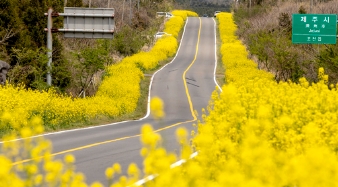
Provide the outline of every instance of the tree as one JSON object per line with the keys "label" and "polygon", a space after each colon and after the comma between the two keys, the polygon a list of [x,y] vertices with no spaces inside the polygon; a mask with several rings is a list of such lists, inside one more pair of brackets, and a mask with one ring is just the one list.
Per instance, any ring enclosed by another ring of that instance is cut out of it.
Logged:
{"label": "tree", "polygon": [[78,75],[79,81],[81,89],[79,94],[81,94],[85,95],[85,93],[88,88],[92,82],[94,76],[98,71],[103,70],[104,70],[106,62],[110,61],[107,50],[104,50],[100,45],[95,48],[91,47],[88,47],[82,50],[80,53],[76,54],[77,57],[80,63],[78,65],[77,63]]}
{"label": "tree", "polygon": [[5,47],[9,46],[10,48],[12,41],[13,43],[13,37],[22,29],[21,26],[21,21],[19,18],[17,7],[14,5],[17,4],[17,0],[1,0],[0,3],[0,45]]}
{"label": "tree", "polygon": [[[63,8],[64,4],[63,0],[0,0],[0,48],[5,50],[0,54],[0,58],[4,58],[8,60],[13,68],[9,74],[9,78],[15,83],[24,83],[28,87],[39,89],[47,88],[44,83],[46,75],[46,64],[47,60],[43,62],[42,53],[46,51],[46,33],[44,30],[47,24],[47,18],[44,14],[51,6],[55,12],[63,12]],[[70,73],[66,66],[67,62],[62,55],[63,47],[56,34],[54,34],[53,41],[53,65],[52,71],[53,81],[53,86],[59,87],[59,89],[63,90],[69,85]],[[53,18],[53,27],[57,28],[62,26],[62,17],[57,18]],[[72,3],[82,3],[82,0],[72,0]],[[26,77],[22,78],[24,74]]]}

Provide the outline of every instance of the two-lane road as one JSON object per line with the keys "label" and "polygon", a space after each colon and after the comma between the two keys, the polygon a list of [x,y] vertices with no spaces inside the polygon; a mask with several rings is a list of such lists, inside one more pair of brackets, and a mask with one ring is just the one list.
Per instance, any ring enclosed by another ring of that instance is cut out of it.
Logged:
{"label": "two-lane road", "polygon": [[174,60],[159,71],[153,77],[150,92],[150,98],[156,96],[161,98],[164,102],[165,118],[161,123],[157,122],[149,115],[142,119],[135,121],[130,121],[88,128],[66,131],[44,135],[53,142],[53,151],[56,158],[63,158],[66,153],[73,154],[76,158],[76,169],[86,175],[86,182],[90,184],[95,181],[99,181],[106,185],[105,172],[106,168],[117,162],[121,164],[123,172],[126,173],[128,166],[131,162],[135,163],[142,169],[142,159],[140,155],[140,150],[142,146],[140,142],[140,130],[143,124],[147,123],[152,125],[155,130],[162,135],[164,146],[170,151],[179,152],[179,146],[176,141],[175,131],[179,127],[186,127],[189,131],[193,129],[192,124],[196,122],[196,118],[193,113],[193,109],[201,113],[201,109],[207,107],[210,97],[216,86],[214,75],[216,62],[215,55],[215,45],[216,41],[215,32],[215,23],[213,18],[188,18],[185,27],[183,35],[178,52]]}

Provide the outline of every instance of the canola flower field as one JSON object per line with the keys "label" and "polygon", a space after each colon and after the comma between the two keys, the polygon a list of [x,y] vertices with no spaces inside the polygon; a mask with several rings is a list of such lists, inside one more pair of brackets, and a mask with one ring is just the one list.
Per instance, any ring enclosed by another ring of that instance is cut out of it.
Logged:
{"label": "canola flower field", "polygon": [[[337,155],[338,147],[338,105],[338,93],[335,85],[327,85],[328,78],[321,67],[318,71],[319,82],[311,85],[302,77],[299,84],[288,82],[275,82],[272,74],[258,69],[256,63],[247,58],[248,54],[245,47],[235,35],[236,29],[231,13],[222,13],[217,15],[218,26],[222,43],[221,50],[223,64],[226,70],[226,84],[222,87],[223,93],[214,92],[207,114],[203,115],[203,121],[197,123],[198,131],[192,141],[194,149],[198,151],[198,156],[190,160],[181,167],[159,171],[160,175],[146,186],[165,186],[165,184],[174,184],[169,179],[173,179],[175,186],[184,186],[243,187],[278,186],[283,187],[338,186],[338,159]],[[179,130],[177,134],[180,141],[184,140],[186,132]],[[188,159],[188,150],[183,152],[182,158]],[[156,167],[156,164],[147,167]]]}
{"label": "canola flower field", "polygon": [[[148,182],[143,186],[211,186],[215,187],[234,186],[257,187],[264,186],[297,187],[322,186],[338,186],[337,131],[337,104],[338,95],[335,85],[327,85],[327,77],[321,67],[318,71],[319,82],[311,85],[304,79],[300,79],[300,84],[289,82],[276,83],[273,79],[273,75],[258,69],[255,63],[247,58],[248,54],[245,47],[235,35],[236,29],[231,13],[219,13],[217,17],[222,44],[221,48],[222,62],[226,70],[226,83],[222,88],[221,94],[217,89],[213,94],[210,105],[203,115],[203,120],[197,122],[198,132],[191,132],[194,136],[192,140],[187,139],[188,132],[182,128],[177,129],[177,140],[182,146],[180,158],[178,158],[161,147],[161,137],[153,131],[150,125],[145,125],[141,130],[142,135],[141,140],[144,146],[140,153],[144,158],[144,171],[145,175],[154,174],[159,174],[154,180]],[[66,155],[64,161],[53,161],[50,156],[50,143],[45,140],[32,140],[28,138],[20,144],[16,142],[8,142],[3,145],[3,153],[0,157],[0,184],[10,186],[88,186],[83,182],[84,176],[74,171],[74,156]],[[129,175],[114,179],[114,175],[121,172],[120,164],[114,164],[106,170],[107,179],[112,187],[133,186],[138,179],[143,178],[135,164],[130,164],[128,171]],[[43,129],[41,118],[34,117],[26,123],[35,127],[33,132],[26,128],[22,128],[20,132],[23,137],[27,136],[31,133],[40,133]],[[21,145],[34,160],[26,164],[17,163],[13,166],[11,159],[20,160],[17,147]],[[186,163],[178,167],[170,168],[171,164],[178,159],[187,159]],[[39,171],[38,164],[44,161],[44,175]],[[192,159],[188,159],[193,151],[197,151],[198,155]],[[89,186],[100,187],[104,185],[96,182]],[[15,172],[22,172],[26,178],[20,178]]]}
{"label": "canola flower field", "polygon": [[91,119],[98,118],[102,116],[115,117],[134,112],[140,97],[140,83],[143,78],[144,71],[151,70],[158,68],[159,62],[172,56],[176,53],[178,46],[177,37],[184,24],[187,16],[197,16],[195,12],[180,10],[176,10],[172,12],[175,17],[165,22],[165,32],[173,35],[158,40],[149,52],[141,52],[125,58],[120,62],[114,65],[107,67],[106,74],[103,81],[99,87],[98,91],[94,97],[80,98],[72,99],[74,98],[58,95],[52,90],[42,92],[24,89],[23,87],[16,87],[9,85],[0,88],[0,133],[5,134],[14,131],[18,131],[23,127],[27,126],[27,120],[37,116],[41,117],[45,126],[47,126],[51,129],[61,129],[58,127],[68,127],[73,123],[85,122]]}

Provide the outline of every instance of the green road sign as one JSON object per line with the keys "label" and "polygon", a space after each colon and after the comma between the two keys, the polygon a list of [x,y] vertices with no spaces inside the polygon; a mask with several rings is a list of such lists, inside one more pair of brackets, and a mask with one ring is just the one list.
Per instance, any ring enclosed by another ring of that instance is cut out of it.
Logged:
{"label": "green road sign", "polygon": [[336,44],[337,36],[337,14],[292,14],[292,43],[299,44]]}

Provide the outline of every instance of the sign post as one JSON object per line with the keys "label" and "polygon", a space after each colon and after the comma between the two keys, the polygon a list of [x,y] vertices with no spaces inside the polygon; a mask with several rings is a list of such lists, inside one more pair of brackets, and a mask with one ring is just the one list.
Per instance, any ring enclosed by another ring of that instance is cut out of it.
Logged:
{"label": "sign post", "polygon": [[292,14],[292,43],[297,44],[336,44],[337,36],[337,14]]}
{"label": "sign post", "polygon": [[[52,32],[65,32],[64,37],[69,38],[92,38],[96,39],[101,38],[108,39],[112,39],[114,34],[115,29],[114,12],[114,8],[86,8],[68,7],[64,7],[64,13],[53,13],[52,8],[48,9],[48,13],[44,15],[48,17],[47,28],[44,30],[47,31],[47,47],[48,51],[47,54],[49,59],[47,64],[48,68],[47,77],[47,84],[51,87],[52,81],[51,71],[52,57]],[[64,28],[60,28],[60,29],[52,27],[52,17],[56,17],[58,16],[64,16]]]}

